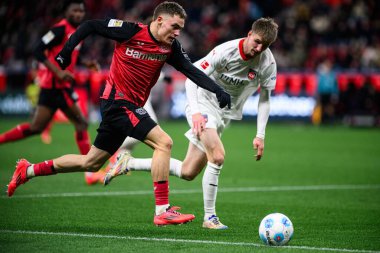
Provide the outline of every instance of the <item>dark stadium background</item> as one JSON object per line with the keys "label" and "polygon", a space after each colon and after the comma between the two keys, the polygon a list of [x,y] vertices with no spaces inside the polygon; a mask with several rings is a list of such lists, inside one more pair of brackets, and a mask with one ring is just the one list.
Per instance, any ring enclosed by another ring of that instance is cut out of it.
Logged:
{"label": "dark stadium background", "polygon": [[[188,17],[185,28],[179,39],[193,61],[198,60],[215,46],[225,41],[245,36],[253,21],[261,17],[269,16],[274,18],[280,27],[278,39],[271,47],[278,65],[277,87],[273,94],[280,102],[290,105],[303,108],[304,112],[292,111],[272,114],[273,119],[300,120],[307,123],[322,124],[340,124],[364,126],[379,126],[380,96],[380,7],[379,1],[339,0],[309,1],[283,0],[258,1],[242,0],[237,1],[227,0],[220,1],[200,0],[179,1],[187,11]],[[32,55],[34,43],[58,20],[62,1],[17,1],[1,1],[0,6],[0,27],[1,31],[0,50],[0,117],[29,114],[30,108],[23,94],[26,86],[33,82],[33,69],[36,65]],[[97,60],[103,69],[102,73],[93,74],[79,67],[77,75],[77,88],[80,94],[87,95],[90,106],[89,113],[93,122],[98,120],[96,114],[98,99],[98,92],[105,80],[112,55],[113,42],[97,36],[91,36],[86,41],[81,54],[84,58]],[[151,13],[159,1],[143,1],[123,0],[101,1],[87,0],[86,4],[87,10],[87,19],[117,18],[132,21],[149,22]],[[172,95],[183,94],[183,85],[184,77],[166,66],[164,70],[169,78],[171,86],[159,84],[153,91],[153,103],[160,118],[174,118],[183,116],[175,112],[182,111],[182,106],[172,99]],[[255,116],[255,112],[248,108],[245,113],[248,119]],[[309,99],[306,105],[299,97]]]}

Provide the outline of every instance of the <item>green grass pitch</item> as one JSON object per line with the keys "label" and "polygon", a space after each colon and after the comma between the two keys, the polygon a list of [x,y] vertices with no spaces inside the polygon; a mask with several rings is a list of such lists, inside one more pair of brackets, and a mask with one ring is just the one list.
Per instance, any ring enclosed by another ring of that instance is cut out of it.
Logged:
{"label": "green grass pitch", "polygon": [[[196,214],[196,219],[190,224],[157,228],[152,224],[154,203],[150,174],[145,172],[133,172],[131,176],[118,177],[107,188],[100,185],[86,186],[82,172],[35,178],[18,188],[13,198],[7,198],[5,191],[13,172],[16,159],[23,157],[32,162],[38,162],[68,153],[77,153],[73,127],[68,124],[55,124],[52,132],[53,142],[49,145],[43,144],[38,136],[21,141],[0,146],[0,183],[2,191],[0,198],[0,252],[200,252],[380,252],[380,131],[376,129],[360,129],[340,127],[319,127],[268,123],[264,156],[261,162],[255,162],[252,146],[252,139],[256,132],[256,122],[235,122],[224,132],[223,139],[226,150],[225,164],[220,177],[217,210],[218,214],[229,229],[224,231],[210,231],[202,228],[203,206],[201,187],[201,175],[191,183],[174,177],[170,178],[170,203],[181,206],[184,212]],[[258,236],[259,223],[264,216],[273,212],[285,213],[293,222],[295,231],[293,239],[288,246],[279,248],[264,246]],[[188,129],[184,121],[162,122],[162,127],[174,138],[173,157],[183,159],[187,148],[187,141],[182,134]],[[134,152],[135,157],[151,157],[152,151],[143,145],[139,145]],[[5,131],[21,121],[0,119],[0,132]],[[90,129],[91,140],[95,138],[96,126],[92,125]]]}

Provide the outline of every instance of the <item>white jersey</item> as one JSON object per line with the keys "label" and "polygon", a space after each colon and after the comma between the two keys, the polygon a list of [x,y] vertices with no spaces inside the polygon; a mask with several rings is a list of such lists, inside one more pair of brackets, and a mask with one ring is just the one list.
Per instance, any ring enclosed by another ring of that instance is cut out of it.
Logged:
{"label": "white jersey", "polygon": [[[252,59],[247,59],[243,52],[243,47],[244,37],[224,43],[216,47],[206,56],[193,64],[201,70],[231,95],[231,109],[226,108],[222,109],[223,113],[223,117],[230,119],[238,120],[242,119],[242,112],[244,104],[249,97],[260,87],[263,89],[271,90],[275,89],[277,68],[275,60],[269,48],[262,52],[259,56]],[[198,87],[197,91],[198,101],[201,103],[207,103],[217,108],[220,108],[215,94],[202,88]]]}

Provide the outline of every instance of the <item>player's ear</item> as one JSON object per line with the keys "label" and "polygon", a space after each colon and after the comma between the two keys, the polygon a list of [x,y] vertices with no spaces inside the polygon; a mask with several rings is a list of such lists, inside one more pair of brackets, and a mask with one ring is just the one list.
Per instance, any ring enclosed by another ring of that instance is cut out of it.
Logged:
{"label": "player's ear", "polygon": [[247,37],[251,36],[253,34],[252,30],[250,30],[247,35]]}
{"label": "player's ear", "polygon": [[158,24],[162,25],[160,24],[162,24],[164,19],[163,16],[158,16],[156,20]]}

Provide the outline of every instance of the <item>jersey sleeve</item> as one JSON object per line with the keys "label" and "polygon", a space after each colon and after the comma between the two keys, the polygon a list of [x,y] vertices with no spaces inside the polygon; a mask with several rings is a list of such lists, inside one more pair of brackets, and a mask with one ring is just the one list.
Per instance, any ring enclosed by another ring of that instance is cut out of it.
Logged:
{"label": "jersey sleeve", "polygon": [[90,34],[95,34],[120,42],[128,40],[136,34],[141,29],[137,23],[126,22],[121,20],[113,19],[107,19],[105,20],[89,20],[83,23],[70,38],[66,43],[62,51],[70,54],[78,44]]}
{"label": "jersey sleeve", "polygon": [[218,85],[203,72],[192,64],[187,54],[179,42],[175,40],[172,45],[172,53],[166,62],[171,65],[179,71],[181,72],[198,86],[215,93],[223,88]]}
{"label": "jersey sleeve", "polygon": [[264,68],[261,75],[260,76],[260,86],[268,90],[272,90],[274,89],[276,84],[277,68],[275,61],[274,61]]}
{"label": "jersey sleeve", "polygon": [[226,63],[226,61],[225,57],[223,57],[223,51],[220,46],[218,46],[211,51],[203,58],[194,63],[195,66],[209,76],[216,70],[222,70]]}
{"label": "jersey sleeve", "polygon": [[[207,55],[203,58],[194,63],[195,68],[196,67],[203,72],[208,76],[209,76],[217,69],[221,69],[223,65],[222,60],[221,54],[218,54],[218,48],[216,48],[213,50]],[[200,110],[198,104],[197,86],[196,85],[192,80],[188,79],[187,79],[185,83],[186,90],[186,94],[189,105],[191,112],[192,115],[200,112]]]}
{"label": "jersey sleeve", "polygon": [[37,60],[41,62],[43,62],[46,60],[46,56],[44,52],[46,50],[58,45],[63,41],[65,33],[65,27],[63,26],[56,26],[49,30],[37,43],[34,50],[34,55]]}

